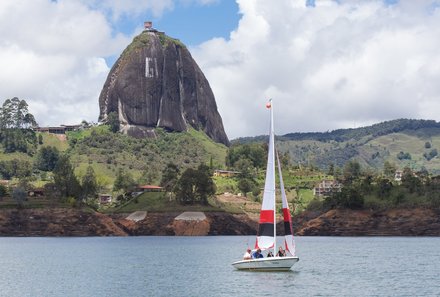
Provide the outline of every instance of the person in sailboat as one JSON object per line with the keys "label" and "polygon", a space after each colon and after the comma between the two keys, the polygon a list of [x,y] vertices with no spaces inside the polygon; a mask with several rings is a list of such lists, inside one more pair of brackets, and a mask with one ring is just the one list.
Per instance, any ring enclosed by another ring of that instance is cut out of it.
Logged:
{"label": "person in sailboat", "polygon": [[251,249],[247,248],[247,249],[243,257],[243,260],[248,260],[252,258],[251,253]]}
{"label": "person in sailboat", "polygon": [[252,259],[263,258],[263,254],[261,253],[261,249],[258,248],[253,254],[252,252]]}
{"label": "person in sailboat", "polygon": [[278,257],[285,257],[286,255],[285,249],[284,251],[282,247],[279,247],[279,250],[276,255]]}
{"label": "person in sailboat", "polygon": [[267,254],[267,257],[273,257],[273,254],[270,250]]}

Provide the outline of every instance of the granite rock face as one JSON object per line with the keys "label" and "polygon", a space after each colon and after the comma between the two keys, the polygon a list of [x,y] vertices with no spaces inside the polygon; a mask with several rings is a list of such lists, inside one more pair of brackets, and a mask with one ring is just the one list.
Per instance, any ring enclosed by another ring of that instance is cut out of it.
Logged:
{"label": "granite rock face", "polygon": [[218,112],[214,96],[207,80],[185,46],[177,40],[171,38],[160,32],[154,31],[145,31],[133,39],[132,43],[126,48],[112,68],[101,92],[99,100],[100,112],[99,121],[106,121],[108,114],[112,112],[118,112],[120,123],[120,128],[123,132],[136,137],[143,137],[154,136],[154,128],[160,127],[170,131],[185,131],[190,126],[198,130],[202,130],[214,141],[228,145],[229,141],[224,130],[222,120]]}

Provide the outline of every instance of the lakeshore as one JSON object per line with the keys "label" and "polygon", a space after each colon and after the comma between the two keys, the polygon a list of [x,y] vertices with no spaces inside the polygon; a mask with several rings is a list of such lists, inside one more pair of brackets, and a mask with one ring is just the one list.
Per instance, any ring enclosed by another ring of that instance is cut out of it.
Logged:
{"label": "lakeshore", "polygon": [[[105,214],[92,211],[73,208],[46,208],[44,209],[6,209],[0,210],[0,236],[11,236],[15,237],[32,236],[142,236],[189,236],[242,235],[255,235],[257,231],[257,218],[242,214],[233,214],[225,212],[205,212],[206,217],[202,220],[175,220],[182,212],[149,212],[143,220],[134,221],[126,218],[131,214]],[[440,211],[420,208],[413,209],[394,209],[381,211],[334,209],[323,213],[304,212],[297,216],[293,216],[294,234],[301,236],[440,236]]]}

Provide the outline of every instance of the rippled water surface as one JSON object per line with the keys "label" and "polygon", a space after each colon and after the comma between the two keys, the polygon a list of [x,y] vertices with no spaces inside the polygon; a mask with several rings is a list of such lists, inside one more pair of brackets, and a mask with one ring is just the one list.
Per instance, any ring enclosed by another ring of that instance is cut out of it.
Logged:
{"label": "rippled water surface", "polygon": [[440,238],[372,237],[349,238],[339,237],[296,237],[299,260],[290,272],[246,272],[234,270],[230,264],[241,257],[247,245],[254,243],[254,237],[220,237],[133,237],[93,238],[0,238],[0,296],[178,296],[440,296]]}

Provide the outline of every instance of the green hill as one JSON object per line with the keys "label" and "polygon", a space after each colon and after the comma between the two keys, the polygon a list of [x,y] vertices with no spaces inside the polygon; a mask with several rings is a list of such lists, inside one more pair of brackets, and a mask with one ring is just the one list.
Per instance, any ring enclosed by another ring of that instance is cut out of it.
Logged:
{"label": "green hill", "polygon": [[[103,125],[79,131],[69,132],[65,135],[58,135],[42,133],[42,144],[38,144],[36,151],[45,146],[52,146],[69,155],[75,170],[76,175],[80,178],[84,175],[88,166],[92,166],[95,171],[99,185],[105,189],[111,190],[117,171],[121,168],[132,175],[136,181],[157,184],[160,180],[162,171],[167,163],[172,162],[179,166],[183,170],[189,167],[195,168],[201,163],[211,164],[217,168],[224,168],[224,164],[227,150],[226,146],[214,142],[202,132],[192,129],[187,132],[179,133],[169,133],[158,129],[156,138],[138,139],[125,135],[110,132],[107,126]],[[5,153],[0,148],[0,162],[15,160],[19,162],[27,162],[31,166],[35,163],[36,154],[32,155],[17,152],[13,153]],[[38,175],[30,179],[37,185],[41,185]]]}
{"label": "green hill", "polygon": [[[351,129],[341,129],[329,132],[305,133],[292,133],[277,137],[277,147],[282,152],[289,152],[291,159],[294,163],[313,165],[325,171],[332,164],[342,168],[349,160],[357,160],[363,167],[375,170],[382,170],[385,161],[391,162],[401,169],[407,166],[416,171],[423,169],[435,174],[440,174],[440,160],[435,154],[440,148],[440,123],[430,120],[420,120],[401,119],[385,122],[366,127]],[[244,143],[265,141],[266,135],[252,138],[239,138],[231,143]]]}
{"label": "green hill", "polygon": [[187,132],[179,133],[169,133],[158,129],[156,138],[139,139],[117,133],[110,132],[106,126],[99,126],[91,129],[67,134],[70,145],[69,152],[78,176],[84,175],[86,168],[90,165],[94,168],[99,182],[104,186],[110,188],[113,183],[117,171],[120,167],[131,173],[136,180],[147,183],[159,183],[162,171],[167,163],[171,162],[179,166],[182,170],[191,167],[195,168],[201,163],[212,164],[216,167],[222,167],[226,156],[227,147],[221,144],[215,143],[202,132],[192,129]]}

